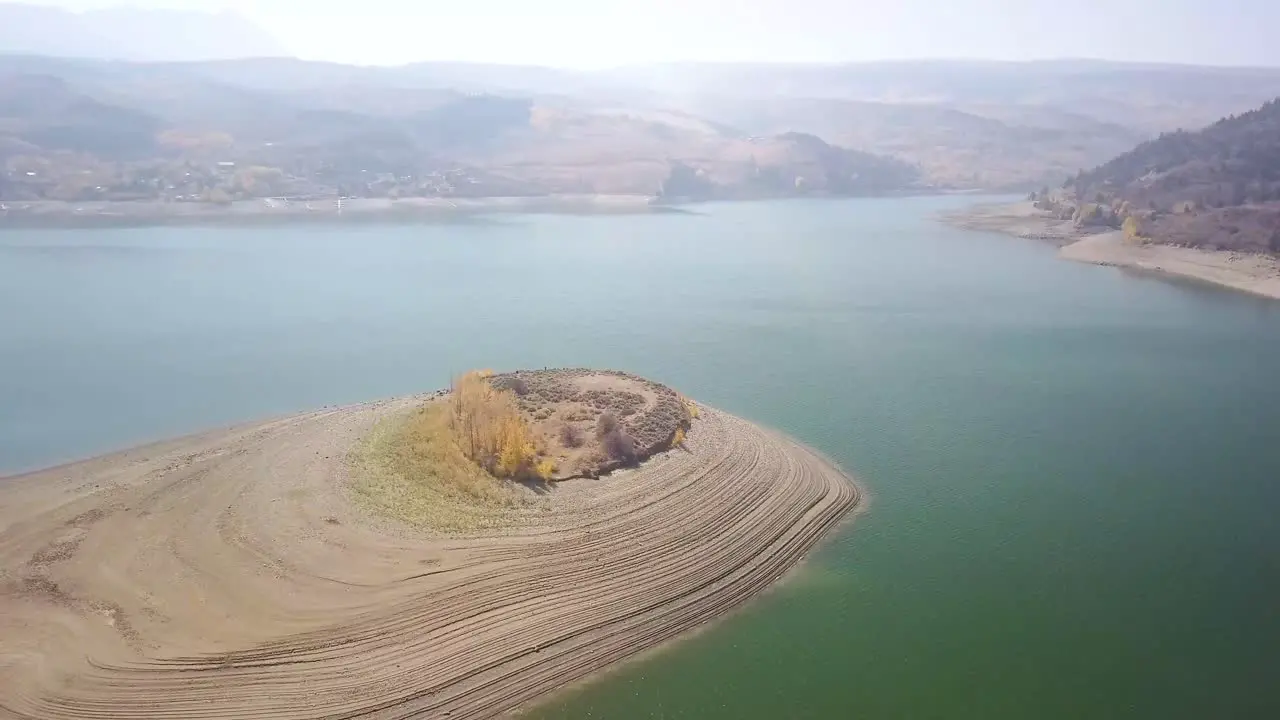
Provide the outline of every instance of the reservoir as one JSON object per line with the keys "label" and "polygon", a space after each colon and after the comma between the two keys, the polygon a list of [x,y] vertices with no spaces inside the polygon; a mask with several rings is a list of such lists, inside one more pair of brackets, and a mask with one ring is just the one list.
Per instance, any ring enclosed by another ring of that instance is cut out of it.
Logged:
{"label": "reservoir", "polygon": [[944,227],[933,216],[976,200],[954,197],[715,204],[680,214],[609,216],[502,215],[450,223],[0,231],[0,474],[29,470],[189,432],[301,410],[436,389],[467,368],[613,367],[656,379],[706,403],[787,432],[856,473],[870,496],[868,506],[783,583],[708,629],[528,709],[533,718],[1263,718],[1280,716],[1280,522],[1280,302],[1058,260],[1054,248],[1036,242]]}

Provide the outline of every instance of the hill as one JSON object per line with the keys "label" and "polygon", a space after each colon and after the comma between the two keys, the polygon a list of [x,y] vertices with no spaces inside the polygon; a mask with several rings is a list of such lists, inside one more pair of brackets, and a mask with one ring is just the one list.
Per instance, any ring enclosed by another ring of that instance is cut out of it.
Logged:
{"label": "hill", "polygon": [[[813,194],[878,194],[952,189],[1025,190],[1052,184],[1084,167],[1096,166],[1163,131],[1197,127],[1280,95],[1280,70],[1131,65],[1077,61],[1049,63],[912,62],[839,65],[677,65],[588,72],[521,66],[431,63],[392,67],[357,67],[280,57],[178,62],[131,62],[0,54],[0,162],[5,166],[0,200],[125,200],[220,201],[266,197],[455,197],[596,194],[661,195],[666,198],[735,198]],[[49,92],[47,107],[32,102],[38,92]]]}
{"label": "hill", "polygon": [[1143,213],[1143,234],[1166,243],[1221,249],[1280,252],[1280,100],[1273,100],[1252,111],[1230,116],[1198,132],[1179,131],[1162,135],[1087,172],[1080,173],[1067,183],[1078,198],[1127,202],[1134,212]]}
{"label": "hill", "polygon": [[202,63],[123,63],[17,56],[0,59],[0,160],[6,166],[0,200],[34,201],[155,200],[218,202],[265,197],[460,197],[596,194],[657,195],[670,175],[690,168],[707,180],[705,189],[688,197],[739,197],[900,192],[917,187],[918,172],[908,163],[789,136],[751,136],[685,112],[641,110],[567,96],[463,91],[420,77],[421,69],[365,69],[280,59]]}
{"label": "hill", "polygon": [[77,12],[46,6],[3,3],[0,7],[0,54],[24,54],[134,61],[191,61],[229,58],[281,56],[289,53],[273,37],[241,16],[230,12],[210,13],[180,10],[144,9],[123,7]]}
{"label": "hill", "polygon": [[644,101],[679,105],[707,117],[756,133],[811,132],[833,143],[903,159],[920,167],[927,183],[954,188],[1030,189],[1103,162],[1164,131],[1202,127],[1225,115],[1242,112],[1280,94],[1280,70],[1127,64],[1095,61],[1020,62],[906,61],[839,65],[675,65],[621,70],[615,75],[652,93]]}
{"label": "hill", "polygon": [[692,107],[707,116],[760,134],[796,131],[815,134],[842,146],[874,150],[919,166],[930,183],[952,188],[1022,189],[1050,182],[1123,151],[1146,138],[1145,132],[1049,107],[992,104],[954,105],[918,102],[896,103],[864,100],[795,98],[734,98],[707,96],[695,100]]}

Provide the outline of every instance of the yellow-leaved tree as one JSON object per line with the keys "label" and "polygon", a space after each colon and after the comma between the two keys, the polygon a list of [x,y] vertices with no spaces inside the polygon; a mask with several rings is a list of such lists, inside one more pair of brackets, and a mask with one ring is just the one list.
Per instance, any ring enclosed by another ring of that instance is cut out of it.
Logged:
{"label": "yellow-leaved tree", "polygon": [[539,462],[537,444],[528,424],[521,415],[513,395],[510,391],[495,389],[489,381],[493,371],[474,371],[465,374],[454,382],[451,400],[451,426],[456,442],[466,456],[497,477],[517,478],[530,476],[549,477],[553,469],[545,471]]}
{"label": "yellow-leaved tree", "polygon": [[554,461],[550,459],[544,459],[536,464],[535,469],[536,474],[540,479],[545,480],[551,479],[557,469]]}
{"label": "yellow-leaved tree", "polygon": [[1122,228],[1126,241],[1134,243],[1140,243],[1145,239],[1142,234],[1142,228],[1141,223],[1136,216],[1130,215],[1123,221]]}
{"label": "yellow-leaved tree", "polygon": [[687,410],[690,418],[695,419],[699,417],[699,409],[697,404],[685,397],[681,396],[680,398]]}

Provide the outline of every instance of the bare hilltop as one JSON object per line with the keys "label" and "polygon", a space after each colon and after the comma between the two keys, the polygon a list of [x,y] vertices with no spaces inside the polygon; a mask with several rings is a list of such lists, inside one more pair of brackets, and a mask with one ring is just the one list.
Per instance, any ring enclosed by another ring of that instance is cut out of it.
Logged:
{"label": "bare hilltop", "polygon": [[860,499],[853,481],[827,460],[785,437],[692,401],[655,382],[618,372],[564,370],[463,376],[447,392],[309,413],[166,442],[0,481],[0,716],[23,718],[320,718],[493,717],[681,635],[741,605],[795,565]]}

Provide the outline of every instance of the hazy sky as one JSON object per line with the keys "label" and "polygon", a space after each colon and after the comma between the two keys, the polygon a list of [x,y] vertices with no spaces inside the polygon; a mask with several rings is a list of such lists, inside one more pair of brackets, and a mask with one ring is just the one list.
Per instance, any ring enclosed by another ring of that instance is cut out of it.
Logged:
{"label": "hazy sky", "polygon": [[300,57],[363,64],[390,64],[424,60],[458,60],[592,68],[660,61],[856,61],[913,58],[1033,59],[1071,57],[1229,65],[1280,65],[1280,0],[835,0],[135,0],[25,0],[75,9],[122,5],[237,11],[261,24]]}

